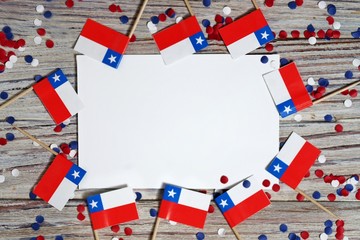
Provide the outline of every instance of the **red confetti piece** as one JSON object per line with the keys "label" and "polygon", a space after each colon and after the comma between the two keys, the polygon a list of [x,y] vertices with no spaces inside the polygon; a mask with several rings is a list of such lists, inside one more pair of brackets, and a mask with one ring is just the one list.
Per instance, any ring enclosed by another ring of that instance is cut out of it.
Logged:
{"label": "red confetti piece", "polygon": [[7,144],[7,140],[4,138],[0,138],[0,145],[4,146],[5,145]]}
{"label": "red confetti piece", "polygon": [[342,226],[340,227],[344,226],[344,221],[339,219],[338,221],[337,219],[335,223],[337,227],[338,227]]}
{"label": "red confetti piece", "polygon": [[329,25],[332,25],[334,22],[334,18],[332,16],[328,16],[326,19]]}
{"label": "red confetti piece", "polygon": [[53,48],[54,46],[54,42],[52,40],[48,39],[47,41],[46,39],[46,46],[49,48]]}
{"label": "red confetti piece", "polygon": [[269,52],[273,51],[274,47],[271,43],[267,43],[265,46],[265,49]]}
{"label": "red confetti piece", "polygon": [[0,72],[3,72],[5,69],[5,65],[1,64],[0,65]]}
{"label": "red confetti piece", "polygon": [[287,32],[283,30],[282,29],[279,33],[279,38],[282,39],[286,39],[287,37]]}
{"label": "red confetti piece", "polygon": [[125,227],[124,231],[125,235],[129,236],[132,235],[133,232],[131,228],[129,227]]}
{"label": "red confetti piece", "polygon": [[215,22],[218,23],[223,23],[223,18],[220,14],[216,14],[215,18]]}
{"label": "red confetti piece", "polygon": [[109,7],[109,11],[112,12],[116,12],[117,11],[117,7],[116,4],[111,4]]}
{"label": "red confetti piece", "polygon": [[336,178],[339,182],[341,184],[345,183],[346,179],[344,176],[337,176]]}
{"label": "red confetti piece", "polygon": [[207,27],[206,28],[206,33],[208,34],[212,34],[214,30],[213,31],[213,27],[209,26]]}
{"label": "red confetti piece", "polygon": [[279,184],[275,184],[272,186],[272,190],[275,192],[278,192],[280,189],[280,185]]}
{"label": "red confetti piece", "polygon": [[272,199],[270,198],[272,197],[270,193],[266,192],[264,193],[267,195],[268,199]]}
{"label": "red confetti piece", "polygon": [[353,98],[357,97],[358,93],[359,92],[355,89],[353,89],[349,91],[349,95]]}
{"label": "red confetti piece", "polygon": [[331,193],[327,195],[328,200],[332,202],[336,200],[336,195],[332,193]]}
{"label": "red confetti piece", "polygon": [[79,204],[77,207],[77,211],[80,213],[85,211],[85,206],[83,204]]}
{"label": "red confetti piece", "polygon": [[133,34],[130,39],[130,42],[135,42],[136,41],[136,37],[135,34]]}
{"label": "red confetti piece", "polygon": [[347,197],[349,194],[349,190],[348,192],[345,188],[340,191],[341,196]]}
{"label": "red confetti piece", "polygon": [[122,10],[120,6],[118,4],[116,7],[117,12],[122,12]]}
{"label": "red confetti piece", "polygon": [[46,32],[47,31],[43,28],[38,28],[37,31],[38,35],[43,36],[45,36]]}
{"label": "red confetti piece", "polygon": [[360,200],[360,189],[358,189],[355,195],[355,198],[358,200]]}
{"label": "red confetti piece", "polygon": [[316,170],[315,171],[315,175],[319,178],[323,177],[324,173],[322,170],[318,169]]}
{"label": "red confetti piece", "polygon": [[212,213],[216,210],[215,209],[213,205],[209,205],[208,212],[208,213]]}
{"label": "red confetti piece", "polygon": [[340,38],[341,34],[341,32],[337,30],[334,30],[332,35],[334,36],[332,37],[337,39]]}
{"label": "red confetti piece", "polygon": [[268,179],[264,179],[266,180],[263,180],[262,185],[265,187],[269,187],[270,185],[270,181]]}
{"label": "red confetti piece", "polygon": [[45,237],[41,235],[39,235],[39,237],[38,235],[36,239],[39,240],[45,240]]}
{"label": "red confetti piece", "polygon": [[159,17],[159,21],[163,22],[166,21],[167,17],[166,14],[162,13],[160,15],[159,13],[158,19]]}
{"label": "red confetti piece", "polygon": [[335,127],[335,131],[338,132],[342,132],[343,130],[343,126],[341,124],[337,124]]}
{"label": "red confetti piece", "polygon": [[82,213],[78,213],[77,218],[80,222],[81,221],[85,220],[85,215]]}
{"label": "red confetti piece", "polygon": [[348,95],[349,94],[349,90],[346,90],[340,93],[343,95]]}
{"label": "red confetti piece", "polygon": [[265,5],[268,7],[272,7],[274,4],[274,0],[265,0]]}
{"label": "red confetti piece", "polygon": [[332,29],[328,29],[326,32],[326,36],[329,38],[332,38],[333,34],[333,30]]}
{"label": "red confetti piece", "polygon": [[308,39],[308,38],[313,37],[317,36],[316,35],[316,33],[315,32],[311,32],[307,30],[305,30],[304,33],[304,37]]}
{"label": "red confetti piece", "polygon": [[228,181],[228,177],[224,175],[222,177],[221,175],[220,181],[222,184],[226,184]]}
{"label": "red confetti piece", "polygon": [[18,42],[17,43],[19,47],[24,47],[26,43],[24,39],[20,39],[16,41]]}
{"label": "red confetti piece", "polygon": [[68,144],[64,143],[65,144],[61,144],[60,147],[64,154],[69,154],[71,150]]}
{"label": "red confetti piece", "polygon": [[317,36],[322,39],[324,39],[326,35],[324,30],[320,29],[317,33]]}
{"label": "red confetti piece", "polygon": [[304,178],[308,178],[310,175],[310,171],[309,171],[305,174]]}
{"label": "red confetti piece", "polygon": [[296,197],[297,201],[301,202],[306,198],[304,196],[299,193],[296,195]]}
{"label": "red confetti piece", "polygon": [[339,226],[336,228],[336,232],[340,234],[342,234],[346,231],[345,230],[343,226]]}
{"label": "red confetti piece", "polygon": [[310,235],[309,236],[309,232],[305,231],[302,231],[300,234],[300,236],[304,239],[308,239]]}
{"label": "red confetti piece", "polygon": [[295,0],[297,6],[302,6],[303,4],[303,0]]}
{"label": "red confetti piece", "polygon": [[234,20],[230,17],[226,17],[225,19],[225,23],[228,24],[232,23],[233,21]]}
{"label": "red confetti piece", "polygon": [[169,8],[168,10],[167,8],[166,15],[169,17],[171,17],[175,15],[175,11],[171,8]]}
{"label": "red confetti piece", "polygon": [[74,1],[71,0],[67,0],[65,3],[68,8],[72,8],[74,5]]}
{"label": "red confetti piece", "polygon": [[291,36],[296,39],[300,37],[300,32],[298,30],[294,30],[292,31],[291,32]]}
{"label": "red confetti piece", "polygon": [[111,226],[111,231],[115,233],[119,232],[120,230],[120,226],[118,225],[113,225],[115,226]]}
{"label": "red confetti piece", "polygon": [[61,125],[57,125],[53,130],[55,131],[53,132],[61,132],[62,130],[62,129]]}

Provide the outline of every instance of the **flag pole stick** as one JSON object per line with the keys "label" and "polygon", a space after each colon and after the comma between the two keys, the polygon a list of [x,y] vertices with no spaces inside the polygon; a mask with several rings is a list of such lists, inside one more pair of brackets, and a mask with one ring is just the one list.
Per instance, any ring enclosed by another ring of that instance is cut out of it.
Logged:
{"label": "flag pole stick", "polygon": [[12,126],[24,135],[31,139],[33,141],[37,143],[42,147],[51,153],[55,155],[59,154],[44,143],[36,138],[34,137],[26,131],[20,128],[15,125],[12,125]]}
{"label": "flag pole stick", "polygon": [[92,229],[93,231],[94,236],[95,240],[100,240],[100,238],[99,238],[97,230]]}
{"label": "flag pole stick", "polygon": [[349,85],[343,87],[328,94],[318,99],[314,100],[313,99],[313,104],[316,104],[321,102],[329,98],[342,92],[351,88],[352,88],[360,83],[360,80],[359,80],[357,81],[356,81]]}
{"label": "flag pole stick", "polygon": [[0,106],[0,110],[1,110],[14,102],[18,99],[24,96],[33,90],[33,87],[32,86],[30,87],[25,90],[24,90],[7,101],[1,105]]}
{"label": "flag pole stick", "polygon": [[258,5],[256,1],[257,0],[251,0],[255,8],[255,9],[259,9]]}
{"label": "flag pole stick", "polygon": [[237,239],[237,240],[241,240],[241,238],[239,234],[236,230],[235,227],[233,227],[231,228],[233,232]]}
{"label": "flag pole stick", "polygon": [[184,0],[186,6],[191,16],[194,16],[194,13],[190,5],[189,0]]}
{"label": "flag pole stick", "polygon": [[157,235],[158,227],[159,227],[160,219],[161,218],[157,217],[155,223],[153,230],[153,234],[152,235],[151,240],[155,240]]}
{"label": "flag pole stick", "polygon": [[129,35],[130,39],[134,33],[137,26],[144,11],[147,4],[148,0],[144,0],[144,1],[139,12],[133,25],[130,31]]}
{"label": "flag pole stick", "polygon": [[337,219],[341,219],[341,218],[333,213],[322,205],[316,201],[311,197],[309,196],[301,190],[298,188],[296,188],[295,191],[299,193],[305,197],[307,199],[317,206],[321,209],[326,212],[332,216]]}

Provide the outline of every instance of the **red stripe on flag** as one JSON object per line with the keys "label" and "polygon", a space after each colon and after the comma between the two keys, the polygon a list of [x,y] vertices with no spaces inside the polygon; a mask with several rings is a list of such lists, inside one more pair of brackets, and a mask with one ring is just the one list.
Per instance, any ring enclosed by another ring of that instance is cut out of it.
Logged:
{"label": "red stripe on flag", "polygon": [[175,203],[175,202],[168,201],[166,200],[162,200],[158,215],[158,217],[184,224],[199,228],[203,228],[204,227],[207,214],[207,211],[205,211],[187,206]]}
{"label": "red stripe on flag", "polygon": [[47,78],[45,78],[39,82],[34,85],[33,88],[35,92],[38,96],[49,113],[57,125],[61,123],[67,119],[72,116],[58,94],[57,93]]}
{"label": "red stripe on flag", "polygon": [[250,13],[219,29],[219,32],[226,46],[227,46],[252,33],[268,25],[268,24],[263,14],[260,9],[259,9]]}
{"label": "red stripe on flag", "polygon": [[137,210],[136,205],[135,203],[132,203],[128,204],[113,208],[93,213],[90,214],[91,221],[92,223],[93,229],[96,230],[115,225],[134,220],[139,219],[138,213]]}
{"label": "red stripe on flag", "polygon": [[47,202],[49,201],[53,194],[56,190],[65,177],[68,172],[71,168],[73,164],[73,163],[61,155],[57,155],[40,180],[33,190],[34,194],[35,194]]}
{"label": "red stripe on flag", "polygon": [[245,220],[251,216],[269,205],[270,205],[270,201],[263,190],[259,190],[259,191],[255,193],[251,196],[238,204],[224,213],[224,216],[228,223],[230,227],[233,227]]}
{"label": "red stripe on flag", "polygon": [[192,16],[188,18],[183,20],[178,23],[168,27],[168,28],[164,29],[161,31],[154,34],[153,33],[153,37],[160,51],[167,48],[168,47],[173,45],[178,42],[195,34],[201,31],[201,29],[195,16]]}
{"label": "red stripe on flag", "polygon": [[87,19],[87,20],[80,34],[80,35],[100,44],[112,50],[121,54],[123,54],[125,51],[129,42],[129,37],[112,29],[97,22],[91,19]]}
{"label": "red stripe on flag", "polygon": [[296,156],[280,179],[282,181],[292,188],[295,189],[299,184],[302,180],[320,154],[321,151],[310,143],[306,141],[305,143]]}
{"label": "red stripe on flag", "polygon": [[312,106],[312,102],[310,97],[304,85],[300,74],[294,62],[293,62],[281,68],[280,69],[279,71],[287,88],[290,95],[293,101],[297,111],[299,111],[308,107]]}

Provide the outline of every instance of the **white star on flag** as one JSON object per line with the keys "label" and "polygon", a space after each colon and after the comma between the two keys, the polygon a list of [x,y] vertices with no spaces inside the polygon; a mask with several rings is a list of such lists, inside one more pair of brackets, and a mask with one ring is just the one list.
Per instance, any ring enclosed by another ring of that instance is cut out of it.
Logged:
{"label": "white star on flag", "polygon": [[72,175],[74,178],[75,179],[78,177],[80,177],[79,173],[81,172],[79,171],[75,171],[74,169],[74,173]]}
{"label": "white star on flag", "polygon": [[60,81],[60,75],[55,74],[53,78],[54,82]]}
{"label": "white star on flag", "polygon": [[225,200],[221,199],[221,201],[220,205],[224,208],[226,208],[224,207],[228,205],[227,200]]}
{"label": "white star on flag", "polygon": [[116,62],[116,56],[113,56],[111,53],[111,57],[108,58],[110,62],[111,63]]}
{"label": "white star on flag", "polygon": [[268,35],[266,31],[263,33],[261,33],[262,37],[263,40],[264,38],[267,39],[269,35],[269,33]]}
{"label": "white star on flag", "polygon": [[289,106],[285,106],[284,112],[286,112],[288,114],[290,114],[288,113],[292,111],[290,105]]}
{"label": "white star on flag", "polygon": [[92,208],[92,209],[96,207],[97,209],[97,203],[99,202],[92,200],[92,202],[90,204]]}
{"label": "white star on flag", "polygon": [[171,191],[168,191],[168,197],[172,196],[170,197],[174,198],[176,193],[172,188]]}
{"label": "white star on flag", "polygon": [[204,40],[204,38],[203,40],[201,36],[198,38],[196,38],[196,44],[198,44],[202,45],[202,43]]}
{"label": "white star on flag", "polygon": [[277,172],[281,172],[279,171],[283,168],[279,166],[281,165],[278,164],[276,165],[274,165],[274,173],[276,171]]}

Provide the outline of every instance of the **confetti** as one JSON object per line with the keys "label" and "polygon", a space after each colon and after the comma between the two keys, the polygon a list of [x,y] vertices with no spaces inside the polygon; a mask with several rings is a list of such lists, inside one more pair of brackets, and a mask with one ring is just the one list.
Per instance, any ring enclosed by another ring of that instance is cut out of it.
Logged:
{"label": "confetti", "polygon": [[11,172],[13,177],[18,177],[20,175],[20,171],[19,170],[15,168],[15,170],[14,168]]}

